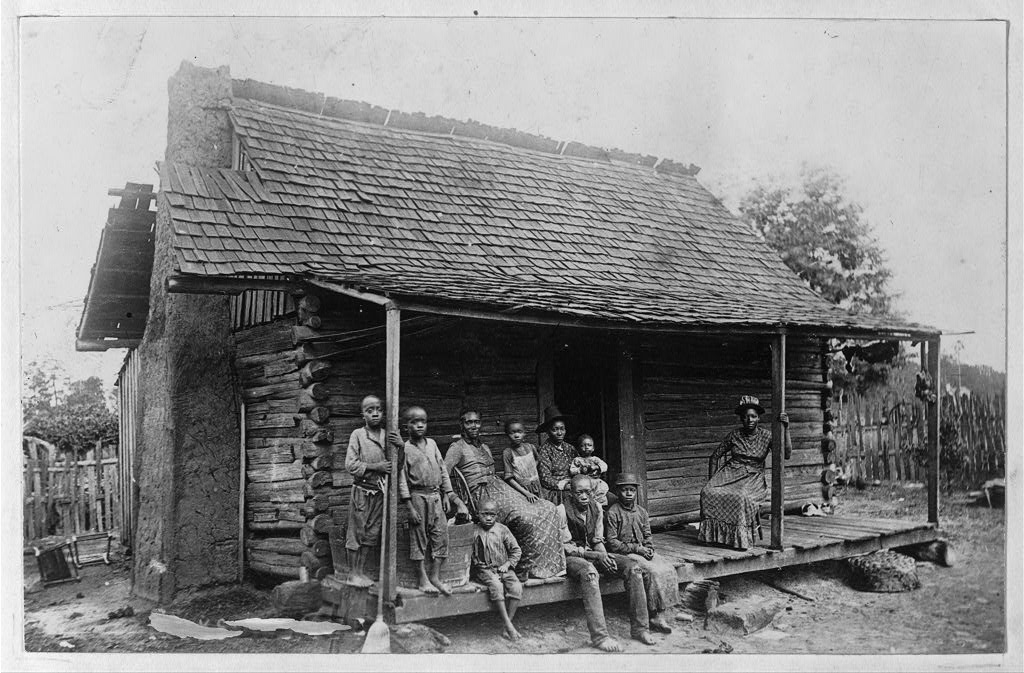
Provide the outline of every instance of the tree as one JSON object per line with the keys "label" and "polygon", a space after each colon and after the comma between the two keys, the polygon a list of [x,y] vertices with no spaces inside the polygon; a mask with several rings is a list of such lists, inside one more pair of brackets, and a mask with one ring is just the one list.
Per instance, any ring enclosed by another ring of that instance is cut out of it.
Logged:
{"label": "tree", "polygon": [[92,447],[97,440],[117,437],[117,417],[107,406],[101,380],[97,377],[90,377],[84,380],[70,381],[58,363],[50,362],[31,362],[26,368],[23,390],[23,432],[40,438],[53,444],[62,451],[83,451]]}
{"label": "tree", "polygon": [[831,169],[803,167],[799,189],[773,184],[759,184],[740,200],[739,209],[743,217],[767,243],[779,253],[784,263],[802,278],[810,287],[829,301],[853,312],[892,316],[894,297],[886,287],[892,272],[886,267],[884,255],[859,205],[845,198],[845,181]]}
{"label": "tree", "polygon": [[[886,265],[883,251],[873,235],[870,223],[864,218],[861,206],[847,198],[845,180],[831,169],[807,167],[802,168],[799,188],[770,183],[757,184],[739,203],[741,215],[765,241],[779,253],[784,263],[825,299],[854,313],[888,316],[895,316],[894,303],[895,295],[886,286],[892,274]],[[833,381],[838,391],[855,389],[862,394],[884,388],[893,376],[894,369],[907,368],[906,355],[901,346],[899,355],[892,365],[854,361],[852,373],[848,371],[842,358],[837,358],[833,370]]]}

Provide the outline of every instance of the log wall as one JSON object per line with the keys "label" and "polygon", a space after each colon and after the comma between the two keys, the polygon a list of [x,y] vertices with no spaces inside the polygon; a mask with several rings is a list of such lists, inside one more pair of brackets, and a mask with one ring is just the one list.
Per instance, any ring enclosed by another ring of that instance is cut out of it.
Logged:
{"label": "log wall", "polygon": [[[767,338],[678,337],[645,340],[639,351],[648,498],[647,506],[654,526],[666,527],[699,520],[699,492],[708,479],[708,458],[727,433],[739,425],[733,411],[740,395],[756,395],[768,412],[761,421],[768,424],[772,416],[771,381],[771,352]],[[820,340],[789,338],[787,349],[787,386],[786,403],[793,443],[793,458],[785,464],[785,497],[787,508],[808,501],[820,501],[821,447],[823,413],[830,398],[822,389],[812,389],[825,384],[828,370],[824,345]],[[766,465],[766,480],[770,474],[770,455]]]}
{"label": "log wall", "polygon": [[[273,321],[236,332],[238,350],[235,363],[246,408],[246,484],[247,564],[250,569],[281,577],[296,577],[304,564],[314,577],[329,573],[333,566],[341,568],[345,560],[331,558],[329,536],[343,536],[352,479],[343,464],[350,433],[363,424],[359,404],[367,393],[384,397],[384,310],[335,297],[306,297],[298,303],[298,310]],[[403,315],[400,370],[401,408],[415,404],[427,409],[430,435],[444,452],[459,432],[458,414],[465,403],[476,405],[484,422],[482,439],[491,446],[500,473],[505,421],[515,416],[532,429],[537,412],[537,355],[540,337],[535,329],[513,325],[473,322],[447,317]],[[526,441],[538,441],[532,433]]]}

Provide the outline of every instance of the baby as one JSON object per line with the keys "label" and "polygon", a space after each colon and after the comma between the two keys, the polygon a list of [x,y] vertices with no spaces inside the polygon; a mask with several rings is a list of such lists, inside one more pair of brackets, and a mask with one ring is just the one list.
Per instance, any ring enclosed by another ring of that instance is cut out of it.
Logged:
{"label": "baby", "polygon": [[570,475],[582,474],[587,476],[591,479],[594,498],[602,508],[606,508],[608,504],[608,495],[609,487],[602,477],[607,473],[608,467],[606,462],[594,455],[596,449],[594,440],[590,435],[581,434],[578,439],[578,456],[571,461],[570,470]]}

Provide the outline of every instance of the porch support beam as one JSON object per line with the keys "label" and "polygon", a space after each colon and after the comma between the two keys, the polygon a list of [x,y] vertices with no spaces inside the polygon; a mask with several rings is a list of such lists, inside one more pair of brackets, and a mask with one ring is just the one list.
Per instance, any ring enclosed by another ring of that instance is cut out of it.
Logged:
{"label": "porch support beam", "polygon": [[620,340],[617,345],[617,377],[616,384],[617,388],[619,440],[621,463],[621,471],[634,473],[640,483],[638,495],[638,502],[647,507],[646,470],[646,455],[642,424],[642,402],[639,375],[632,346],[627,340]]}
{"label": "porch support beam", "polygon": [[[401,311],[391,302],[385,305],[386,326],[386,378],[385,382],[386,410],[386,428],[388,435],[398,432],[400,343],[401,329],[400,325]],[[398,504],[397,489],[400,452],[396,447],[389,448],[391,467],[391,475],[387,494],[388,502],[388,515],[386,524],[386,553],[380,562],[386,564],[383,588],[385,600],[393,606],[397,596],[397,508]]]}
{"label": "porch support beam", "polygon": [[771,499],[771,548],[776,549],[783,549],[784,470],[784,428],[778,419],[778,415],[785,412],[785,366],[786,332],[778,332],[772,345],[772,403],[771,408],[772,448]]}
{"label": "porch support beam", "polygon": [[927,366],[928,372],[932,378],[936,401],[927,403],[927,449],[928,453],[927,474],[928,504],[928,521],[937,525],[939,508],[940,443],[939,439],[941,408],[940,355],[940,338],[936,337],[928,342],[927,355]]}

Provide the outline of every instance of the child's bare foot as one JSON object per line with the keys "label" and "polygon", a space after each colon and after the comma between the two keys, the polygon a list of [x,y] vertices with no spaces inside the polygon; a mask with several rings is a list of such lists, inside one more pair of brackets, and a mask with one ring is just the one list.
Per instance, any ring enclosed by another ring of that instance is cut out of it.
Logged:
{"label": "child's bare foot", "polygon": [[442,581],[438,578],[431,578],[431,584],[442,594],[447,596],[452,594],[452,590],[450,586],[446,583]]}
{"label": "child's bare foot", "polygon": [[435,586],[428,582],[421,582],[418,587],[419,591],[428,594],[438,594],[439,590]]}
{"label": "child's bare foot", "polygon": [[594,642],[594,647],[604,652],[612,653],[617,652],[622,652],[622,646],[613,638],[607,637],[595,643]]}
{"label": "child's bare foot", "polygon": [[521,634],[513,627],[506,627],[503,631],[502,636],[507,639],[511,641],[517,641],[521,639]]}

